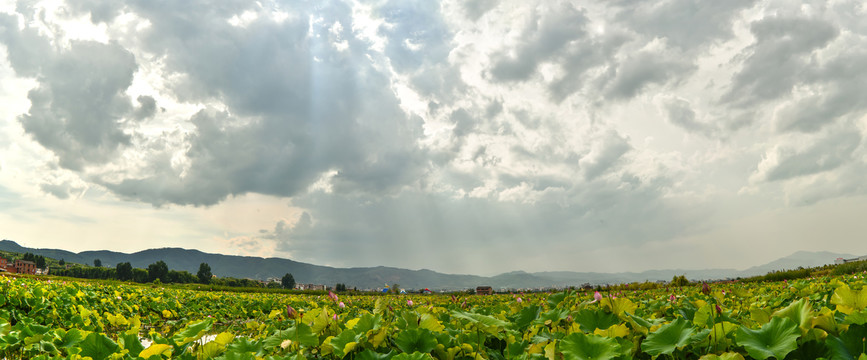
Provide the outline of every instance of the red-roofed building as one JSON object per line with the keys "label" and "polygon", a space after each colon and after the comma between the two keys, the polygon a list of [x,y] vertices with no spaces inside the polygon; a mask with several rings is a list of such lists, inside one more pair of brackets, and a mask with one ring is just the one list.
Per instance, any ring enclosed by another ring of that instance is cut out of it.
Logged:
{"label": "red-roofed building", "polygon": [[13,267],[15,268],[15,272],[19,273],[28,274],[36,274],[36,266],[35,262],[18,259],[19,260],[15,260]]}

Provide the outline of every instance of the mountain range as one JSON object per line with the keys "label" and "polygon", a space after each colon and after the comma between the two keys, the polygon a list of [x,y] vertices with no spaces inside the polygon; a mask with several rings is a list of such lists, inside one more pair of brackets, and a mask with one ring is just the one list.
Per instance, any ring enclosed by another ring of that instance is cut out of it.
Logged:
{"label": "mountain range", "polygon": [[838,257],[852,258],[856,255],[827,252],[812,252],[800,251],[766,264],[742,270],[730,269],[714,269],[692,270],[678,269],[615,273],[577,272],[562,271],[529,273],[522,271],[509,272],[490,277],[441,273],[426,269],[412,270],[390,267],[335,268],[294,261],[289,259],[213,254],[190,249],[172,248],[149,249],[133,253],[125,253],[102,250],[76,253],[58,249],[40,249],[24,247],[11,240],[1,240],[0,251],[23,253],[28,252],[73,263],[92,264],[97,259],[107,266],[130,261],[133,267],[143,268],[162,259],[172,270],[185,270],[196,274],[201,263],[208,263],[214,275],[221,277],[248,278],[262,280],[281,277],[289,272],[298,283],[324,284],[331,286],[337,283],[346,284],[348,288],[375,289],[387,284],[399,284],[406,289],[432,289],[455,290],[473,288],[482,285],[498,288],[529,289],[555,287],[578,286],[587,283],[594,285],[649,281],[668,280],[677,275],[684,275],[691,280],[711,280],[762,275],[772,271],[819,266],[831,263]]}

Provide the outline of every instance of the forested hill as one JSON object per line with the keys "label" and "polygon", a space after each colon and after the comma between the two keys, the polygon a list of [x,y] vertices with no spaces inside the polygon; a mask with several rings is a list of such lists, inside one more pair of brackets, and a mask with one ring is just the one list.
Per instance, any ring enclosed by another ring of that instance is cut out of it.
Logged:
{"label": "forested hill", "polygon": [[3,239],[0,243],[0,251],[31,253],[74,263],[93,265],[95,259],[99,259],[104,266],[113,267],[118,263],[129,262],[136,268],[146,268],[150,264],[162,260],[173,270],[183,270],[196,274],[201,263],[208,263],[214,276],[258,279],[279,278],[289,272],[298,283],[309,283],[333,286],[338,283],[361,289],[375,289],[387,284],[398,284],[407,289],[467,289],[486,284],[497,288],[538,288],[572,286],[579,286],[585,283],[596,284],[610,284],[643,281],[669,280],[676,275],[684,275],[691,280],[718,279],[763,275],[769,271],[795,268],[799,266],[809,267],[832,263],[836,257],[851,258],[855,255],[824,252],[797,252],[769,263],[744,270],[724,269],[684,270],[680,269],[662,270],[651,270],[639,273],[544,272],[532,273],[517,271],[490,277],[438,273],[430,270],[410,270],[390,267],[336,268],[316,265],[280,258],[266,258],[205,253],[200,251],[177,248],[150,249],[130,254],[110,251],[88,251],[77,253],[55,249],[38,249],[23,247],[13,241]]}

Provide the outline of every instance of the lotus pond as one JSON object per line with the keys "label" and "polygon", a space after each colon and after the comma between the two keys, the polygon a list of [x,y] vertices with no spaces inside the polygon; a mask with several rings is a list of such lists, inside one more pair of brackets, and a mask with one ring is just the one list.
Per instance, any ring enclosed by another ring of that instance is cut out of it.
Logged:
{"label": "lotus pond", "polygon": [[337,294],[330,296],[208,292],[135,285],[69,282],[10,277],[0,278],[0,357],[11,359],[334,359],[537,359],[541,360],[594,359],[867,359],[867,290],[863,274],[768,283],[724,283],[613,293],[586,291],[481,296],[423,295],[366,296]]}

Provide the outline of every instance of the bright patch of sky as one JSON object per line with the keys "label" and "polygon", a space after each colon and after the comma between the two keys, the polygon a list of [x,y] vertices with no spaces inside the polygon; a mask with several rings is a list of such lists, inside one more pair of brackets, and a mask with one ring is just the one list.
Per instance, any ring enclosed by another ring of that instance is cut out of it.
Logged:
{"label": "bright patch of sky", "polygon": [[463,1],[181,2],[53,1],[0,2],[0,236],[33,247],[131,252],[156,247],[182,247],[217,253],[279,257],[332,266],[388,266],[487,275],[516,270],[635,271],[669,268],[746,268],[802,250],[867,254],[860,236],[867,226],[857,215],[867,210],[867,144],[867,102],[862,95],[867,89],[867,29],[862,2],[698,1],[686,0],[589,2]]}

